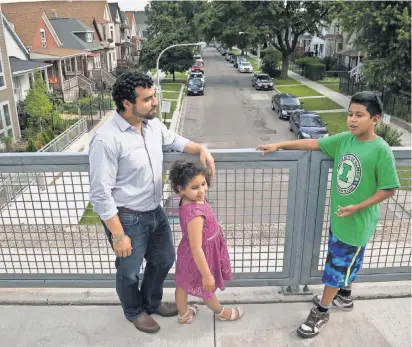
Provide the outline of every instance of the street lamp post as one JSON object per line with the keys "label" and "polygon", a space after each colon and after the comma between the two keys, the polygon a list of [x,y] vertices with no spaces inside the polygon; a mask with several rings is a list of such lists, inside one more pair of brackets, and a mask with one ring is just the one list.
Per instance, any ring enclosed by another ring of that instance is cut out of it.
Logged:
{"label": "street lamp post", "polygon": [[206,42],[198,42],[196,43],[192,43],[176,44],[169,46],[162,51],[159,55],[157,59],[156,67],[157,79],[157,91],[158,107],[158,111],[159,119],[162,120],[161,117],[161,102],[162,104],[161,91],[160,82],[159,65],[160,59],[163,53],[170,49],[175,47],[188,46],[206,46]]}

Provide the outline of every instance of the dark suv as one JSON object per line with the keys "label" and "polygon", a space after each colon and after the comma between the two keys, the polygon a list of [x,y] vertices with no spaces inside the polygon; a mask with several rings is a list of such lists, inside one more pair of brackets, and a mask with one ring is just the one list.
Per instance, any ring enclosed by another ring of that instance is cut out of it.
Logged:
{"label": "dark suv", "polygon": [[272,110],[278,113],[279,119],[284,118],[289,119],[292,114],[297,111],[304,111],[302,105],[303,105],[295,95],[284,93],[280,93],[282,94],[277,94],[273,96],[271,102],[272,106]]}

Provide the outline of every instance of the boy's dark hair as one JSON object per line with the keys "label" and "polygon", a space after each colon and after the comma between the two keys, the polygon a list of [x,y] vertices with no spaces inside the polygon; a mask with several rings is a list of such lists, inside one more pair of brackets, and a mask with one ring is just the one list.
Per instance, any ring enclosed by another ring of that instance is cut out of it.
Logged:
{"label": "boy's dark hair", "polygon": [[172,188],[175,193],[179,194],[179,186],[184,189],[187,185],[189,181],[198,175],[203,175],[205,178],[208,186],[210,186],[211,180],[211,172],[207,168],[203,167],[200,163],[192,162],[187,162],[183,160],[178,161],[174,162],[169,173],[169,179],[171,183]]}
{"label": "boy's dark hair", "polygon": [[381,117],[383,112],[383,105],[381,100],[379,96],[374,93],[370,91],[362,91],[364,92],[360,92],[353,94],[350,101],[350,105],[354,103],[359,104],[365,106],[365,107],[370,114],[371,118],[372,117],[377,115]]}
{"label": "boy's dark hair", "polygon": [[136,93],[136,87],[151,88],[153,85],[153,81],[151,77],[140,72],[134,71],[128,71],[119,76],[113,86],[112,96],[118,110],[123,111],[125,110],[123,103],[124,100],[127,100],[132,103],[135,103],[138,95]]}

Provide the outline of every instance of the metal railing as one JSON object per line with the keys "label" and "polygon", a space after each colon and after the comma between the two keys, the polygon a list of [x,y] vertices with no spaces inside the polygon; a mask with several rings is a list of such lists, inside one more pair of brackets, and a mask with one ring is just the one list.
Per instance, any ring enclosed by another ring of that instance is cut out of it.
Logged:
{"label": "metal railing", "polygon": [[[226,235],[234,276],[231,286],[289,285],[320,283],[327,250],[328,217],[332,161],[320,152],[284,151],[263,157],[253,150],[214,150],[217,171],[208,194],[208,198]],[[87,287],[114,286],[115,268],[114,263],[115,257],[106,239],[101,222],[93,212],[89,202],[88,156],[82,153],[16,153],[0,155],[0,198],[3,203],[0,212],[0,286],[40,286]],[[411,149],[393,149],[402,186],[394,197],[382,203],[380,223],[366,250],[360,281],[382,281],[411,279],[411,248],[410,215],[411,184],[410,179]],[[169,183],[164,183],[163,204],[171,225],[175,246],[182,239],[178,217],[178,200],[171,191]],[[7,191],[32,174],[43,177],[25,186],[10,198],[6,195]],[[185,158],[197,158],[181,154],[171,153],[164,156],[164,177],[174,160]],[[166,282],[169,287],[174,285],[172,268]],[[16,173],[20,179],[11,183],[6,179]]]}
{"label": "metal railing", "polygon": [[61,152],[69,146],[82,135],[87,132],[87,117],[82,117],[82,118],[61,134],[48,143],[48,144],[39,150],[38,152]]}

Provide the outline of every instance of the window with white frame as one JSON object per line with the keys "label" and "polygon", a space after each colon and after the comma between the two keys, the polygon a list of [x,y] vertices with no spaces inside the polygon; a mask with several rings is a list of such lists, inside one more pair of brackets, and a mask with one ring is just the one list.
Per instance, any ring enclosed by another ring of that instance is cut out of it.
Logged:
{"label": "window with white frame", "polygon": [[91,32],[87,32],[86,35],[86,42],[90,43],[93,42],[93,33]]}
{"label": "window with white frame", "polygon": [[0,89],[2,89],[6,88],[5,80],[4,76],[4,73],[3,62],[1,48],[0,51]]}
{"label": "window with white frame", "polygon": [[6,136],[14,138],[13,137],[13,132],[11,118],[9,101],[4,102],[0,103],[0,141],[4,139]]}
{"label": "window with white frame", "polygon": [[41,43],[42,48],[48,47],[47,46],[47,39],[45,29],[40,29],[40,33]]}
{"label": "window with white frame", "polygon": [[100,57],[99,55],[94,57],[94,62],[95,68],[99,69],[101,68],[101,64]]}

